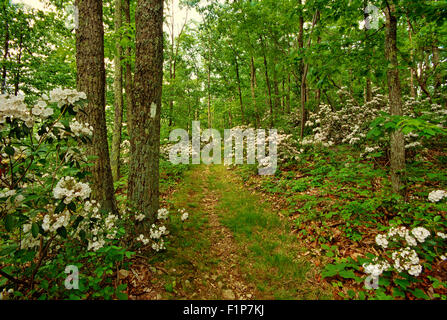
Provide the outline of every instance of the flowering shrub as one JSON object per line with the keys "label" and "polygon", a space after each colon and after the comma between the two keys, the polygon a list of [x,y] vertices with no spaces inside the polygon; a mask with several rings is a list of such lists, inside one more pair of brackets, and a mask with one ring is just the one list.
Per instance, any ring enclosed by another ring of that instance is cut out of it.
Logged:
{"label": "flowering shrub", "polygon": [[[88,183],[84,182],[89,164],[84,152],[84,143],[88,142],[93,133],[93,129],[88,123],[84,123],[75,117],[82,111],[86,97],[84,93],[68,89],[55,89],[49,93],[49,97],[44,95],[34,103],[29,103],[25,97],[19,96],[0,95],[0,218],[3,222],[0,255],[0,268],[12,282],[22,285],[24,290],[31,294],[36,282],[44,281],[44,275],[39,272],[41,268],[58,265],[52,259],[73,243],[82,244],[91,252],[96,252],[103,248],[107,241],[112,241],[119,236],[118,216],[102,211],[91,195],[91,190]],[[20,268],[23,279],[16,279],[12,276]]]}
{"label": "flowering shrub", "polygon": [[434,203],[439,202],[444,198],[447,198],[447,192],[443,190],[435,190],[437,191],[432,191],[428,196],[429,201]]}
{"label": "flowering shrub", "polygon": [[[393,277],[395,285],[402,286],[402,289],[406,289],[413,283],[418,283],[417,278],[423,273],[424,265],[431,269],[433,264],[446,259],[445,254],[446,246],[445,241],[447,237],[443,232],[434,233],[423,227],[416,227],[410,230],[404,226],[398,226],[396,227],[391,227],[386,234],[378,234],[375,239],[377,244],[381,249],[381,255],[372,259],[369,263],[364,263],[363,266],[365,273],[377,278],[381,277],[388,278]],[[381,289],[378,294],[383,295],[385,290]],[[424,296],[420,291],[418,297]],[[399,289],[396,290],[400,293],[404,292]],[[387,271],[389,271],[387,275],[383,274]],[[387,281],[381,283],[391,283]],[[419,291],[412,291],[414,293]]]}
{"label": "flowering shrub", "polygon": [[[403,129],[405,135],[406,149],[418,148],[421,144],[419,139],[433,130],[433,135],[444,132],[440,129],[447,127],[447,110],[443,109],[441,105],[430,103],[428,99],[420,101],[410,97],[406,97],[403,106],[404,122],[401,117],[396,117],[396,124],[382,116],[390,114],[390,108],[387,97],[379,93],[378,88],[373,88],[373,99],[361,106],[352,98],[348,99],[343,107],[339,110],[333,110],[327,105],[321,105],[318,111],[310,113],[306,126],[312,130],[312,134],[304,138],[301,144],[306,145],[321,144],[327,147],[346,143],[355,146],[364,146],[363,156],[374,154],[386,149],[388,145],[388,137],[383,133],[387,130]],[[350,97],[346,88],[341,88],[337,94]],[[371,122],[375,130],[371,130],[370,126]],[[374,141],[366,140],[372,137]],[[383,121],[375,121],[377,118]]]}
{"label": "flowering shrub", "polygon": [[[155,222],[150,226],[149,233],[149,237],[147,237],[143,234],[139,234],[136,238],[136,241],[141,243],[144,246],[150,245],[153,250],[157,252],[161,251],[166,250],[166,245],[167,241],[165,239],[166,236],[169,235],[169,231],[166,226],[166,223],[169,218],[169,210],[165,208],[160,208],[157,213],[157,218]],[[181,221],[185,221],[188,219],[189,215],[183,207],[182,209],[178,209],[180,216]],[[140,222],[144,221],[145,217],[143,213],[136,215],[136,221]]]}

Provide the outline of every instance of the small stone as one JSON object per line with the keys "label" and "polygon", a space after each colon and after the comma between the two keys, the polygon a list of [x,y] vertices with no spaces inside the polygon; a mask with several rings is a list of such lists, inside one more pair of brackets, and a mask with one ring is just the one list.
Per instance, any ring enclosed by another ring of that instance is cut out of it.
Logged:
{"label": "small stone", "polygon": [[223,299],[228,300],[233,300],[235,299],[235,295],[233,291],[231,289],[227,289],[222,291],[222,295]]}
{"label": "small stone", "polygon": [[129,272],[126,270],[123,269],[119,270],[119,278],[121,279],[125,279],[129,276]]}

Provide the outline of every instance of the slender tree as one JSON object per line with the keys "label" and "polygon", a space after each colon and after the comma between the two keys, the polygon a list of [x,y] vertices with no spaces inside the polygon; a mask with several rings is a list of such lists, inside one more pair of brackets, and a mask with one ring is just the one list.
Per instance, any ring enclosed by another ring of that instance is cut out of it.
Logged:
{"label": "slender tree", "polygon": [[122,25],[122,0],[115,0],[115,15],[114,19],[116,40],[116,44],[114,62],[114,104],[114,127],[112,140],[111,165],[112,173],[114,180],[118,180],[120,175],[120,148],[122,136],[123,106],[123,88],[122,67],[121,63],[122,57],[121,38],[120,34]]}
{"label": "slender tree", "polygon": [[102,14],[102,0],[77,0],[76,5],[78,9],[79,17],[79,23],[76,33],[77,89],[86,93],[88,101],[85,114],[80,114],[80,120],[88,123],[93,126],[94,132],[91,143],[88,146],[88,154],[95,157],[94,164],[91,168],[92,176],[92,191],[93,195],[101,204],[104,209],[114,212],[116,212],[116,205],[114,195],[113,181],[111,171],[106,129],[105,112],[105,77],[104,54],[104,36]]}
{"label": "slender tree", "polygon": [[163,0],[138,0],[136,11],[136,57],[134,87],[134,100],[132,126],[130,127],[131,137],[135,149],[132,153],[130,161],[128,188],[128,197],[131,207],[146,216],[149,222],[154,221],[159,205],[159,157],[160,135],[160,120],[163,68]]}
{"label": "slender tree", "polygon": [[[401,90],[399,75],[399,69],[397,54],[397,19],[395,5],[393,2],[389,1],[385,9],[386,21],[386,41],[385,45],[386,55],[388,62],[387,78],[388,82],[389,96],[391,108],[391,115],[403,116]],[[395,193],[401,193],[403,185],[403,177],[405,169],[405,148],[404,135],[400,130],[396,130],[391,135],[390,145],[391,147],[391,179],[393,191]]]}

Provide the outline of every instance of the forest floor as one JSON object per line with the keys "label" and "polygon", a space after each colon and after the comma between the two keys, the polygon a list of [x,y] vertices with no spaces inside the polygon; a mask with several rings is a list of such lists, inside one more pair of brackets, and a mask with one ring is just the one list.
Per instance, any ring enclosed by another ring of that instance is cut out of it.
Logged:
{"label": "forest floor", "polygon": [[189,219],[181,224],[179,216],[172,216],[170,228],[171,236],[167,251],[151,257],[137,256],[134,261],[125,280],[128,284],[129,299],[241,299],[328,299],[332,296],[330,286],[320,278],[318,267],[305,257],[306,248],[300,245],[287,219],[282,218],[280,213],[258,193],[247,189],[238,175],[223,166],[210,166],[200,165],[192,168],[173,192],[164,199],[165,205],[176,208],[185,208],[189,215]]}

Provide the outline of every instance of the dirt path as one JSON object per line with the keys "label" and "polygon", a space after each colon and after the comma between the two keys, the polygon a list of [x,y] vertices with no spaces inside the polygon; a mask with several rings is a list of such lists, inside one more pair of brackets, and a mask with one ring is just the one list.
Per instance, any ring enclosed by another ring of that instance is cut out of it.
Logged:
{"label": "dirt path", "polygon": [[299,259],[299,249],[296,239],[289,234],[289,226],[285,225],[275,213],[251,192],[246,190],[238,177],[223,166],[206,166],[202,165],[193,168],[186,176],[175,192],[165,200],[165,205],[172,209],[185,208],[191,217],[183,224],[177,216],[171,216],[171,234],[167,252],[146,257],[142,256],[137,257],[132,265],[126,278],[128,285],[130,299],[235,299],[314,298],[319,297],[322,293],[315,293],[315,285],[309,277],[309,264]]}

